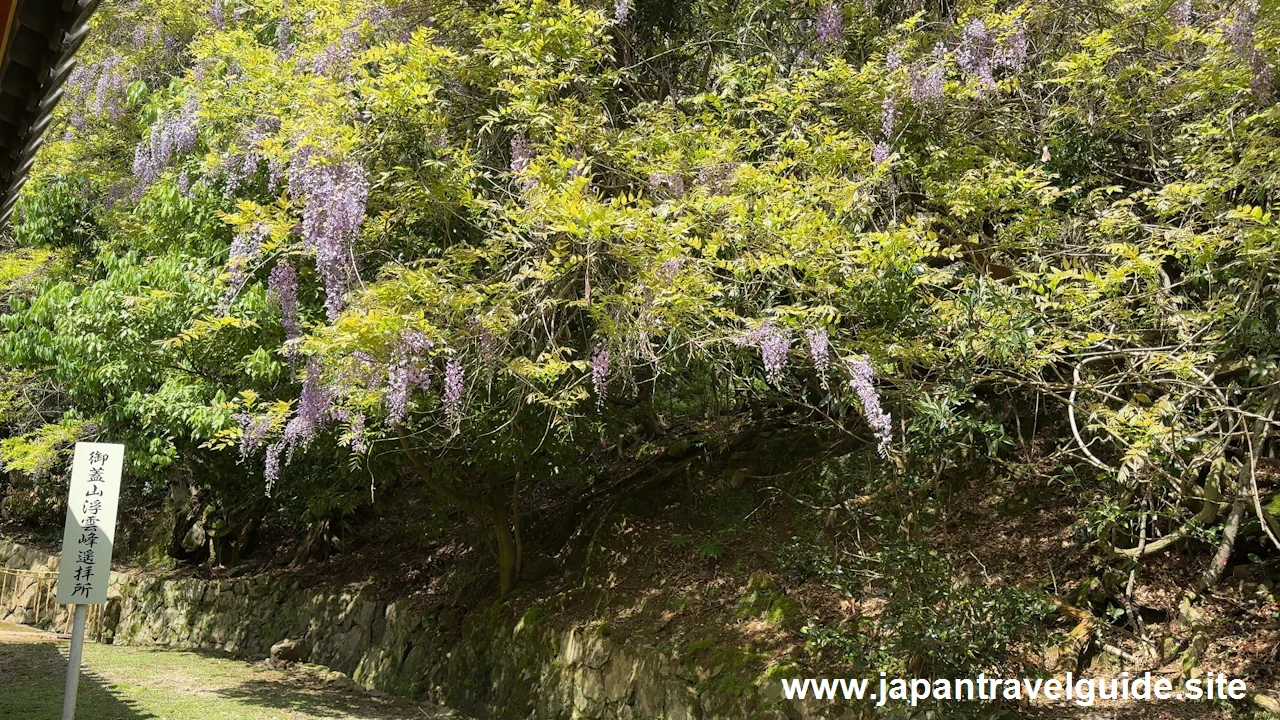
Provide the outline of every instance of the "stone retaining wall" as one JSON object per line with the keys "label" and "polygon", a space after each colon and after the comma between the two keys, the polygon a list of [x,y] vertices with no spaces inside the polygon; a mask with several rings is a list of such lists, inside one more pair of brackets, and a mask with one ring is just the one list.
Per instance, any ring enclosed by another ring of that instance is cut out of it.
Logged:
{"label": "stone retaining wall", "polygon": [[[583,718],[610,720],[702,720],[855,718],[859,715],[841,703],[800,703],[781,700],[778,682],[735,676],[722,665],[706,668],[683,662],[655,647],[610,635],[606,625],[558,628],[535,609],[514,620],[493,609],[460,619],[428,617],[404,611],[398,604],[381,602],[362,589],[315,591],[270,576],[214,581],[119,574],[114,575],[104,616],[105,636],[116,643],[164,645],[225,651],[250,658],[266,658],[272,644],[284,638],[307,639],[313,648],[311,661],[348,674],[366,688],[436,702],[498,720],[565,720]],[[0,567],[57,570],[57,558],[0,539]],[[0,618],[25,619],[31,597],[18,593],[0,611]],[[65,624],[65,609],[52,622]]]}

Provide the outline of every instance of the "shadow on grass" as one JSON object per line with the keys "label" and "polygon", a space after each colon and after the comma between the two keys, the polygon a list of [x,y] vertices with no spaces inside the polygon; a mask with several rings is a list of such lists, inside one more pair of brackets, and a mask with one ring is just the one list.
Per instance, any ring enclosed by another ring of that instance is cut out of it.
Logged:
{"label": "shadow on grass", "polygon": [[381,703],[371,698],[324,686],[321,682],[294,678],[288,683],[266,680],[250,680],[233,687],[214,691],[216,695],[242,703],[270,709],[288,710],[314,718],[347,718],[351,717],[370,718],[399,718],[405,716],[389,703]]}
{"label": "shadow on grass", "polygon": [[[67,660],[56,644],[44,642],[0,644],[0,719],[27,720],[55,719],[61,717],[67,665]],[[80,676],[76,716],[77,720],[159,720],[157,716],[138,708],[130,702],[115,696],[105,681],[91,673],[83,670]]]}

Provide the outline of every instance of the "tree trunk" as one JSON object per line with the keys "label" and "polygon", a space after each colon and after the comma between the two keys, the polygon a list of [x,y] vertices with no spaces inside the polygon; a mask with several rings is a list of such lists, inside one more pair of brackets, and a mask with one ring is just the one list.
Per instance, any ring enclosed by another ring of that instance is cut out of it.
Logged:
{"label": "tree trunk", "polygon": [[504,596],[513,590],[518,557],[508,511],[506,499],[499,482],[491,482],[489,512],[493,525],[498,556],[500,587],[500,594]]}

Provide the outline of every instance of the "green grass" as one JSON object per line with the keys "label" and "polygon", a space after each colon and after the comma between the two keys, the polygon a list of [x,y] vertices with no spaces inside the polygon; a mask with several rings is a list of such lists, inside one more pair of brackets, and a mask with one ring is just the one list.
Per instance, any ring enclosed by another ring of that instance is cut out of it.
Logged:
{"label": "green grass", "polygon": [[[76,715],[77,720],[364,720],[393,720],[449,717],[434,708],[418,708],[332,687],[309,675],[269,669],[263,666],[194,651],[87,644]],[[67,643],[31,642],[5,642],[0,638],[0,719],[39,720],[60,718],[66,667]]]}

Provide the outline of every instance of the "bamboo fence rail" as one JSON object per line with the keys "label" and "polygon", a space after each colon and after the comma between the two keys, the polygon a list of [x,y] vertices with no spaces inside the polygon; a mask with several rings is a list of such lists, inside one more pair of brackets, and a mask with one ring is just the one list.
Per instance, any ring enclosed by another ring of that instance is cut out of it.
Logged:
{"label": "bamboo fence rail", "polygon": [[[52,625],[59,611],[56,596],[58,573],[54,571],[26,570],[0,567],[0,618],[10,610],[25,610],[29,608],[35,613],[31,624],[38,625],[43,618]],[[90,605],[87,617],[86,636],[101,642],[104,628],[102,605]],[[63,634],[70,634],[74,613],[65,611]],[[24,601],[24,596],[34,584],[35,590],[34,597]]]}

